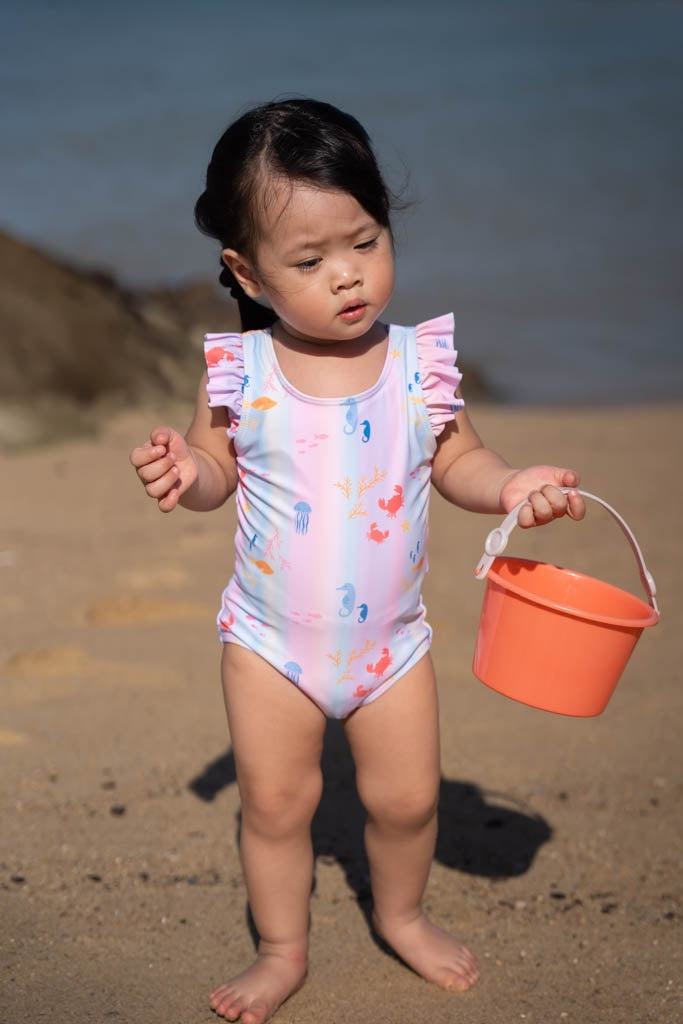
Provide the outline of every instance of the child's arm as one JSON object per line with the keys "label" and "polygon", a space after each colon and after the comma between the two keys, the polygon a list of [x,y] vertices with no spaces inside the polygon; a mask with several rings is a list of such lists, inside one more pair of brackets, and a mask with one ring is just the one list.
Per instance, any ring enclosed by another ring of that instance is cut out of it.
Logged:
{"label": "child's arm", "polygon": [[149,496],[157,500],[160,511],[170,512],[179,504],[191,510],[206,511],[220,507],[235,490],[237,483],[237,469],[234,448],[227,438],[228,412],[223,408],[208,408],[205,373],[200,382],[194,417],[185,437],[171,428],[161,427],[152,431],[148,442],[132,451],[129,458]]}
{"label": "child's arm", "polygon": [[582,519],[585,513],[585,505],[582,496],[572,490],[566,495],[560,488],[578,486],[579,475],[574,470],[544,465],[518,470],[513,468],[498,454],[484,447],[464,411],[456,414],[454,420],[446,426],[438,439],[432,469],[432,481],[437,490],[449,501],[467,510],[485,513],[506,513],[526,497],[530,501],[520,509],[518,521],[521,527],[529,527],[546,523],[565,514],[576,520]]}

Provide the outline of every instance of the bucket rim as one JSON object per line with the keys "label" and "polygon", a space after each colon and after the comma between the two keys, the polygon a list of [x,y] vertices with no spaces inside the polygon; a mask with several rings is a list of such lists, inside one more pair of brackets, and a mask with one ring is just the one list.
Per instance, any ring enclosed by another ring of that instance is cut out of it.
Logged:
{"label": "bucket rim", "polygon": [[[593,622],[629,628],[645,628],[657,624],[660,617],[659,611],[647,604],[636,595],[610,584],[604,584],[631,596],[649,610],[649,615],[645,618],[631,619],[580,610],[526,590],[515,583],[501,577],[496,569],[502,562],[530,565],[548,565],[548,563],[527,559],[508,557],[495,557],[485,579],[496,583],[500,587],[534,604],[543,606],[563,614]],[[595,578],[579,572],[554,567],[559,571],[570,572],[574,575],[587,579],[594,580]]]}

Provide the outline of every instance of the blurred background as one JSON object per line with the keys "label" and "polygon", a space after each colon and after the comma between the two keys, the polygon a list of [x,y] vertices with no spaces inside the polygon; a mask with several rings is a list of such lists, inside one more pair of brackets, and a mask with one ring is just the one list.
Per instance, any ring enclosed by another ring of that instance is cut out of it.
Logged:
{"label": "blurred background", "polygon": [[[412,323],[453,309],[461,360],[478,371],[490,397],[518,403],[632,402],[678,398],[683,380],[681,281],[681,126],[683,7],[678,0],[422,0],[353,0],[326,6],[316,1],[153,0],[102,5],[80,0],[24,0],[7,5],[2,18],[0,80],[4,102],[0,204],[4,285],[0,290],[6,397],[20,397],[27,354],[46,332],[51,301],[56,322],[83,281],[70,276],[50,299],[49,276],[54,268],[13,243],[21,242],[88,274],[88,286],[120,302],[157,345],[167,327],[175,340],[165,350],[170,362],[180,354],[187,325],[222,330],[221,306],[215,307],[218,249],[194,229],[192,211],[213,146],[228,123],[250,104],[292,94],[326,99],[356,115],[370,133],[391,187],[411,203],[396,219],[398,288],[388,316]],[[84,402],[100,394],[86,379],[95,370],[72,365],[44,386],[71,388]],[[59,359],[66,360],[69,347],[85,348],[83,325],[73,309],[76,325],[65,326]],[[143,350],[130,323],[129,350]],[[126,331],[112,326],[109,347]]]}

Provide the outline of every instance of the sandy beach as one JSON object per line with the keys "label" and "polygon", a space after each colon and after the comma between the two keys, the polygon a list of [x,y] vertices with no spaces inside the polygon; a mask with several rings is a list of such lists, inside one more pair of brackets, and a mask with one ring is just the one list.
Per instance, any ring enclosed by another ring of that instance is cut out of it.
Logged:
{"label": "sandy beach", "polygon": [[[234,510],[162,516],[144,495],[127,462],[128,452],[161,417],[183,429],[188,408],[116,414],[97,436],[0,456],[0,763],[1,767],[0,908],[3,952],[0,1021],[81,1024],[209,1024],[208,992],[249,961],[253,951],[237,848],[239,803],[219,683],[215,609],[231,566]],[[464,996],[433,989],[377,945],[367,927],[368,891],[350,759],[338,725],[330,725],[325,755],[326,791],[314,827],[317,861],[311,912],[311,959],[308,983],[276,1015],[277,1024],[406,1024],[410,1022],[486,1024],[673,1024],[681,1019],[680,845],[681,581],[680,537],[682,405],[536,410],[482,404],[471,412],[485,442],[518,463],[553,461],[580,469],[583,486],[615,505],[633,529],[658,586],[662,620],[644,633],[604,715],[590,719],[566,718],[524,707],[486,688],[470,672],[483,589],[472,573],[493,520],[462,513],[434,497],[426,601],[435,633],[433,651],[440,687],[443,757],[439,844],[426,902],[434,920],[461,936],[483,964],[482,981]],[[593,505],[582,525],[565,522],[512,537],[511,552],[557,562],[639,592],[635,563],[621,533],[602,510]]]}

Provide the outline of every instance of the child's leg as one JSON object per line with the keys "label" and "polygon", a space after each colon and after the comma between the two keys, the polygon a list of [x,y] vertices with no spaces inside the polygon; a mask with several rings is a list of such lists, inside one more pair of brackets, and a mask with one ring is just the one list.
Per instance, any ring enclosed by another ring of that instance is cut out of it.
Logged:
{"label": "child's leg", "polygon": [[325,716],[296,686],[256,655],[235,644],[225,644],[223,655],[223,686],[242,808],[240,848],[250,908],[260,939],[257,958],[250,968],[213,991],[210,998],[211,1007],[228,1020],[252,1024],[261,1024],[302,984],[306,971],[309,906],[313,868],[310,824],[321,795],[322,781],[320,765]]}
{"label": "child's leg", "polygon": [[356,765],[358,791],[367,812],[366,845],[370,866],[374,908],[373,919],[378,932],[408,965],[425,978],[445,988],[463,990],[473,984],[480,974],[472,954],[449,934],[429,922],[422,910],[421,901],[432,861],[436,837],[440,765],[437,694],[431,660],[427,655],[380,698],[358,709],[346,721],[345,727]]}

